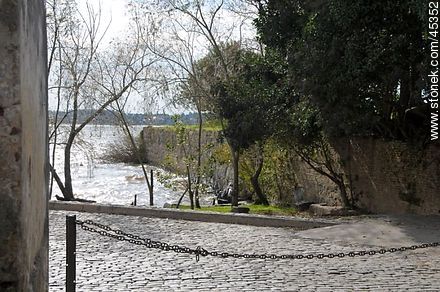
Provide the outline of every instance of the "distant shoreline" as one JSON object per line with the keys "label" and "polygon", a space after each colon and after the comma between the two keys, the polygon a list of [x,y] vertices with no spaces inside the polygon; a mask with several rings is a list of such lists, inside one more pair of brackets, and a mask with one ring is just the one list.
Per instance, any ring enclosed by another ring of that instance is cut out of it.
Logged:
{"label": "distant shoreline", "polygon": [[[160,126],[173,125],[174,123],[172,115],[166,114],[146,114],[130,113],[126,113],[125,115],[129,124],[134,125],[156,126]],[[103,112],[95,118],[91,124],[100,125],[118,125],[117,114],[109,110]],[[189,113],[185,114],[181,114],[181,119],[184,124],[191,125],[197,124],[198,118],[197,113]],[[78,123],[81,123],[87,119],[95,110],[78,110]],[[55,119],[56,111],[50,110],[48,112],[49,120],[51,122]],[[70,112],[64,120],[62,124],[69,124],[71,121],[71,117]],[[61,111],[58,113],[58,117],[64,117],[67,112]]]}

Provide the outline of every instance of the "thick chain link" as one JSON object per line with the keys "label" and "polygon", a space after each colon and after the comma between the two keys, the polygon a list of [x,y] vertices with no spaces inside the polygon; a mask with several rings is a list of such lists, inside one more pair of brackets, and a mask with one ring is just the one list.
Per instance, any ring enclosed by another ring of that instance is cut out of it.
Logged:
{"label": "thick chain link", "polygon": [[367,256],[372,256],[380,254],[400,252],[411,250],[421,249],[440,246],[440,242],[426,243],[422,244],[396,248],[378,249],[334,253],[302,254],[285,254],[281,255],[271,254],[260,254],[234,253],[214,251],[209,251],[199,246],[195,248],[191,248],[179,245],[171,245],[167,243],[159,241],[155,241],[147,238],[142,238],[136,235],[130,234],[118,229],[114,229],[108,226],[88,220],[82,221],[76,219],[76,222],[83,230],[121,241],[125,241],[132,244],[144,246],[148,248],[158,249],[166,251],[172,251],[178,253],[184,253],[194,255],[199,262],[200,256],[204,257],[209,256],[225,258],[267,259],[277,260],[278,259],[314,259],[354,257]]}

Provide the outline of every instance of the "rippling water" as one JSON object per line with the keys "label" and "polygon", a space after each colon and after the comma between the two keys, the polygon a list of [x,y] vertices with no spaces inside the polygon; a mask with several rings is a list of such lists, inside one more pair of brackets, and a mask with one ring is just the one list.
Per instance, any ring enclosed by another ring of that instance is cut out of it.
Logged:
{"label": "rippling water", "polygon": [[[147,186],[144,180],[141,167],[121,163],[115,164],[102,163],[99,160],[100,155],[106,150],[109,144],[123,137],[122,131],[118,126],[104,125],[90,125],[85,127],[81,133],[79,138],[72,150],[71,167],[74,193],[76,197],[86,199],[94,200],[100,203],[105,203],[121,205],[130,205],[133,201],[135,195],[138,195],[137,202],[138,205],[149,205],[149,196]],[[182,191],[174,191],[166,187],[155,179],[154,184],[154,206],[161,207],[166,203],[176,203]],[[55,168],[62,179],[64,174],[63,167],[64,145],[58,145],[56,149],[55,162]],[[56,195],[62,196],[61,192],[55,182],[52,197],[54,199]],[[164,173],[164,171],[155,167],[148,166],[147,169],[153,169],[155,176],[159,173]],[[142,129],[142,126],[133,126],[133,134],[138,135]],[[63,141],[63,135],[60,135],[59,142]],[[52,144],[50,150],[52,154]]]}

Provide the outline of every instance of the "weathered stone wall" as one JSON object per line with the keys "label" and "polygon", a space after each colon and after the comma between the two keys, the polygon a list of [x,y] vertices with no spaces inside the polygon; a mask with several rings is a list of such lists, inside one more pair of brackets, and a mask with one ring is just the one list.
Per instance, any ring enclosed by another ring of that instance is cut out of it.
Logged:
{"label": "weathered stone wall", "polygon": [[48,275],[47,168],[47,70],[45,18],[45,2],[41,0],[30,1],[20,0],[0,0],[0,171],[0,291],[47,291]]}
{"label": "weathered stone wall", "polygon": [[[370,138],[356,138],[349,140],[341,139],[332,143],[334,152],[334,160],[344,162],[340,169],[345,175],[346,184],[349,194],[353,195],[356,206],[373,213],[395,213],[440,214],[440,148],[438,144],[432,145],[424,152],[417,151],[402,143],[386,141]],[[295,203],[295,195],[303,200],[337,205],[341,204],[338,187],[328,178],[318,173],[292,153],[287,153],[286,160],[281,169],[276,169],[277,190],[280,194],[275,198],[278,203],[289,205]],[[175,152],[168,150],[166,144],[176,144],[174,131],[170,128],[155,128],[149,127],[144,129],[144,140],[148,149],[148,158],[156,165],[163,166],[167,155],[175,155],[180,163],[179,171],[183,171],[183,153],[177,148]],[[224,165],[218,167],[215,173],[217,181],[226,176],[224,183],[230,182],[231,168]],[[213,143],[218,145],[216,132],[203,132],[203,143]],[[196,131],[190,134],[189,149],[194,149],[197,140]],[[209,150],[204,153],[205,160],[212,154]],[[270,153],[266,153],[266,159],[270,159]]]}
{"label": "weathered stone wall", "polygon": [[[440,146],[436,144],[431,145],[423,152],[413,149],[404,143],[387,141],[371,138],[344,139],[332,143],[343,164],[343,170],[346,176],[347,186],[353,195],[356,205],[362,209],[376,213],[389,213],[400,214],[404,213],[427,214],[440,214]],[[306,200],[324,202],[330,205],[340,205],[339,192],[336,186],[328,179],[317,173],[298,160],[295,175]]]}
{"label": "weathered stone wall", "polygon": [[[298,156],[291,154],[290,161],[291,168],[289,171],[290,175],[295,177],[296,186],[290,186],[293,191],[293,195],[287,203],[296,203],[295,200],[298,197],[304,201],[324,203],[332,206],[341,204],[339,193],[339,190],[335,183],[328,178],[318,173],[301,160]],[[292,191],[286,190],[287,192],[292,193]]]}
{"label": "weathered stone wall", "polygon": [[342,158],[346,162],[345,171],[351,173],[353,184],[353,192],[358,200],[360,207],[380,213],[403,213],[440,214],[440,144],[432,144],[423,152],[418,151],[402,143],[396,142],[387,142],[376,139],[363,139],[359,138],[346,141],[340,141],[335,145]]}
{"label": "weathered stone wall", "polygon": [[[150,127],[143,128],[142,137],[147,154],[147,159],[150,164],[164,168],[174,172],[185,174],[185,155],[182,147],[178,146],[176,133],[172,127]],[[206,164],[211,157],[212,159],[213,151],[221,144],[219,141],[219,133],[215,131],[202,131],[202,163]],[[232,181],[232,169],[229,164],[215,163],[211,166],[213,167],[212,179],[217,185],[220,190],[225,189],[228,183]],[[195,156],[197,152],[198,131],[194,130],[187,131],[188,138],[185,147],[188,154]]]}

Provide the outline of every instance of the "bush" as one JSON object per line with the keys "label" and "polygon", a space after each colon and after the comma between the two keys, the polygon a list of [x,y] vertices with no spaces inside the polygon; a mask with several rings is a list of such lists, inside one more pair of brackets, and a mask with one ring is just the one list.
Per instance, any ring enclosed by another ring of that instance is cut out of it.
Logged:
{"label": "bush", "polygon": [[106,148],[105,152],[100,157],[101,160],[106,163],[128,163],[132,164],[147,163],[147,157],[145,148],[140,137],[135,140],[138,151],[137,155],[136,150],[133,146],[128,135],[124,135],[124,136],[114,142],[110,143]]}

